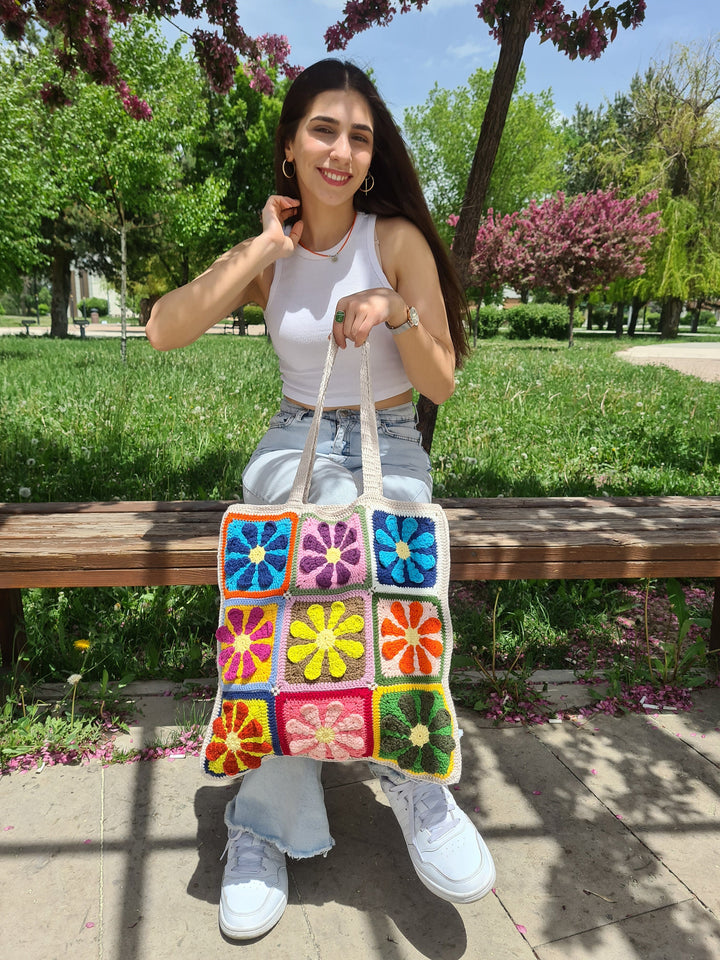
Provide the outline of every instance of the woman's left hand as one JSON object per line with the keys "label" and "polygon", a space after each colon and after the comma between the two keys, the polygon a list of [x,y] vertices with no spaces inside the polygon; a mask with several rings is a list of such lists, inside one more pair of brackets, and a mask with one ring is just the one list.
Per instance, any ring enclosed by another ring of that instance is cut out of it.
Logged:
{"label": "woman's left hand", "polygon": [[392,326],[398,326],[406,320],[407,307],[402,297],[395,291],[389,288],[376,288],[362,291],[342,298],[337,302],[333,325],[333,337],[340,348],[345,348],[349,339],[357,347],[361,346],[367,339],[374,326],[387,322]]}

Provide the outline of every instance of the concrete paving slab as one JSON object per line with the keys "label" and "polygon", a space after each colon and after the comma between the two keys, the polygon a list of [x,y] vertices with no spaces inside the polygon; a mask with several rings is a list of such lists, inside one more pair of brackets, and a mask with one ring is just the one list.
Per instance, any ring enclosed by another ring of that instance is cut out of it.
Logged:
{"label": "concrete paving slab", "polygon": [[693,695],[695,705],[692,710],[673,713],[664,712],[655,716],[655,722],[670,734],[682,740],[694,750],[720,768],[720,688],[709,688],[696,691]]}
{"label": "concrete paving slab", "polygon": [[345,954],[359,960],[378,958],[393,960],[413,960],[430,957],[440,960],[481,957],[485,960],[531,960],[533,953],[493,894],[476,904],[458,905],[443,902],[427,891],[415,875],[399,826],[376,780],[327,788],[326,803],[336,845],[326,858],[294,863],[292,869],[321,960],[333,960]]}
{"label": "concrete paving slab", "polygon": [[[104,882],[105,960],[143,960],[147,958],[196,957],[200,952],[204,958],[226,957],[235,946],[221,935],[216,918],[223,865],[221,858],[227,837],[223,819],[225,803],[238,790],[238,784],[216,786],[203,779],[197,757],[179,761],[142,762],[108,768],[106,780]],[[293,892],[281,925],[260,941],[243,946],[245,957],[314,958],[316,954],[301,904]]]}
{"label": "concrete paving slab", "polygon": [[3,960],[26,960],[69,957],[94,960],[99,956],[100,924],[100,812],[102,803],[100,767],[94,764],[77,767],[46,767],[39,773],[20,773],[0,778],[0,874],[2,881],[0,900],[0,940]]}
{"label": "concrete paving slab", "polygon": [[632,715],[619,718],[605,716],[579,730],[572,730],[568,725],[540,730],[535,734],[633,836],[643,841],[649,859],[660,862],[682,879],[687,889],[718,914],[720,910],[720,771],[715,764],[687,746],[651,718]]}
{"label": "concrete paving slab", "polygon": [[[497,894],[514,923],[525,928],[530,945],[568,936],[688,898],[688,891],[583,784],[560,759],[544,746],[532,730],[500,728],[477,737],[470,720],[463,716],[465,731],[463,742],[464,792],[473,784],[477,794],[464,807],[480,814],[475,820],[494,854],[498,871]],[[573,750],[572,734],[578,732],[573,724],[565,724],[569,740],[562,740],[566,750]]]}
{"label": "concrete paving slab", "polygon": [[601,927],[568,939],[540,946],[536,950],[537,960],[651,960],[716,960],[720,954],[720,925],[715,917],[695,900],[691,899],[644,915]]}

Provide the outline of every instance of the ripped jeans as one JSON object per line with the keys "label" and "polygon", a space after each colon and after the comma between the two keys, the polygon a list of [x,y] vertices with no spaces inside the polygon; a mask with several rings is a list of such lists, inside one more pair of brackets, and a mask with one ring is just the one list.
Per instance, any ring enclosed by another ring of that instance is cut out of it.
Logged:
{"label": "ripped jeans", "polygon": [[[266,759],[259,768],[245,773],[236,797],[226,805],[225,822],[228,828],[240,828],[274,844],[283,852],[294,858],[304,858],[327,853],[335,843],[330,835],[321,781],[321,762],[307,757],[275,757]],[[283,399],[280,409],[253,454],[243,474],[244,502],[278,504],[288,499],[314,412]],[[323,412],[309,496],[310,502],[324,505],[350,503],[362,492],[362,466],[359,410],[340,409]],[[429,459],[421,445],[413,405],[407,404],[376,411],[384,495],[392,500],[430,502],[432,487]],[[370,764],[372,771],[399,781],[405,778],[391,769]]]}

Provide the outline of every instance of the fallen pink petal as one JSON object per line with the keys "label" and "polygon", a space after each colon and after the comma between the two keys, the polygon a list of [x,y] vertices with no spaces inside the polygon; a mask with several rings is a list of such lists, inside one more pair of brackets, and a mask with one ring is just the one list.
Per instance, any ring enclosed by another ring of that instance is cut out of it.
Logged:
{"label": "fallen pink petal", "polygon": [[524,936],[527,934],[527,930],[525,926],[521,924],[515,924],[517,930]]}

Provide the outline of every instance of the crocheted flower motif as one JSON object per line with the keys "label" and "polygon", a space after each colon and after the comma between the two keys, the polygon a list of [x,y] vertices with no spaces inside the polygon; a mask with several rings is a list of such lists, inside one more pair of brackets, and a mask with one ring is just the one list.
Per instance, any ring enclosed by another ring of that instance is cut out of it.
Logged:
{"label": "crocheted flower motif", "polygon": [[318,587],[327,589],[334,585],[343,587],[349,583],[362,583],[365,578],[365,565],[361,548],[362,544],[357,517],[353,517],[351,522],[340,521],[334,524],[308,519],[303,526],[302,548],[298,568],[298,582],[301,587]]}
{"label": "crocheted flower motif", "polygon": [[285,729],[288,736],[289,751],[293,755],[306,755],[318,760],[331,760],[340,761],[364,755],[365,738],[361,734],[365,725],[363,716],[357,713],[347,713],[342,702],[334,701],[328,703],[322,716],[318,705],[314,703],[303,703],[299,710],[303,719],[292,718],[288,720]]}
{"label": "crocheted flower motif", "polygon": [[[397,663],[400,672],[405,675],[418,674],[427,675],[438,672],[443,648],[440,636],[443,627],[437,616],[427,616],[424,604],[418,601],[395,601],[390,604],[389,615],[382,620],[381,627],[381,654],[384,660],[389,662],[398,658]],[[435,609],[431,604],[427,604],[431,611]]]}
{"label": "crocheted flower motif", "polygon": [[411,690],[398,694],[394,692],[380,696],[380,757],[394,759],[400,768],[416,773],[443,774],[447,772],[456,741],[452,735],[452,719],[442,696],[429,690]]}
{"label": "crocheted flower motif", "polygon": [[220,645],[218,662],[223,682],[228,683],[256,681],[266,681],[270,673],[270,659],[272,652],[272,640],[275,628],[274,619],[277,614],[277,606],[272,606],[265,609],[256,605],[249,608],[233,607],[227,612],[226,625],[221,625],[215,633]]}
{"label": "crocheted flower motif", "polygon": [[305,642],[288,646],[287,657],[291,663],[298,664],[307,659],[303,672],[306,679],[312,681],[320,678],[326,659],[330,676],[335,679],[343,677],[347,670],[347,660],[358,660],[364,656],[365,644],[359,640],[366,622],[361,614],[346,615],[346,603],[337,600],[328,605],[313,603],[306,608],[306,620],[296,619],[290,623],[290,637]]}
{"label": "crocheted flower motif", "polygon": [[261,716],[263,710],[265,715],[265,725],[258,716],[251,716],[249,705],[241,700],[236,701],[224,700],[221,715],[214,720],[212,726],[212,737],[205,751],[209,769],[214,773],[235,776],[242,770],[259,768],[263,756],[273,752],[267,722],[267,706],[264,701],[258,701],[252,704]]}
{"label": "crocheted flower motif", "polygon": [[433,521],[429,518],[401,517],[377,511],[374,515],[376,556],[379,565],[378,578],[381,583],[409,586],[433,586],[436,578],[437,547]]}
{"label": "crocheted flower motif", "polygon": [[225,580],[228,589],[250,592],[281,591],[284,584],[290,546],[291,522],[288,517],[277,520],[266,520],[250,521],[238,520],[230,522],[227,532],[224,566]]}

